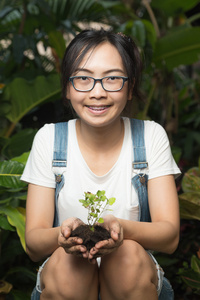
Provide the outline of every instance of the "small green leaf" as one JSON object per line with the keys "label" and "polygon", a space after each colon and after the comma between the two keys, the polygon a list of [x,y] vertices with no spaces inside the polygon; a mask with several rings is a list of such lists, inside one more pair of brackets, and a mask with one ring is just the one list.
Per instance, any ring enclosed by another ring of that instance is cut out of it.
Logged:
{"label": "small green leaf", "polygon": [[80,198],[79,202],[84,203],[85,203],[85,200],[81,199]]}
{"label": "small green leaf", "polygon": [[108,198],[105,196],[101,196],[100,199],[100,201],[104,201],[103,202]]}
{"label": "small green leaf", "polygon": [[91,225],[90,230],[94,232],[94,226],[92,226]]}
{"label": "small green leaf", "polygon": [[104,223],[104,219],[103,218],[99,218],[98,221],[98,223]]}
{"label": "small green leaf", "polygon": [[91,213],[89,214],[95,218],[99,215],[96,214],[91,212]]}
{"label": "small green leaf", "polygon": [[95,195],[94,194],[90,194],[89,197],[89,199],[92,203],[94,201],[95,197]]}
{"label": "small green leaf", "polygon": [[100,197],[105,195],[105,191],[103,189],[102,191],[98,190],[97,192],[97,196]]}
{"label": "small green leaf", "polygon": [[115,203],[116,199],[117,198],[112,197],[108,199],[108,201],[109,205],[113,205]]}

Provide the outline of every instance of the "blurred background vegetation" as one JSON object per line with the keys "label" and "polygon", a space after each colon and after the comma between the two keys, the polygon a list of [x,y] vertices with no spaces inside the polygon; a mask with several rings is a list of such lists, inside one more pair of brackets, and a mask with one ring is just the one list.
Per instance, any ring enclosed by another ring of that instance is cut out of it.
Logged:
{"label": "blurred background vegetation", "polygon": [[155,254],[163,267],[175,290],[175,299],[199,299],[200,291],[200,139],[200,9],[199,0],[123,0],[119,1],[83,0],[1,0],[0,5],[0,165],[0,299],[10,299],[23,300],[30,299],[31,291],[35,284],[36,274],[39,264],[32,263],[26,254],[24,248],[25,205],[27,186],[20,179],[36,131],[46,123],[62,121],[72,118],[71,112],[62,105],[60,82],[60,70],[61,62],[66,46],[76,33],[84,28],[105,26],[117,32],[122,32],[133,37],[141,50],[145,66],[142,84],[145,100],[144,104],[134,100],[130,109],[132,117],[155,120],[165,128],[169,136],[174,156],[183,173],[176,183],[179,194],[181,219],[181,237],[179,247],[173,255]]}

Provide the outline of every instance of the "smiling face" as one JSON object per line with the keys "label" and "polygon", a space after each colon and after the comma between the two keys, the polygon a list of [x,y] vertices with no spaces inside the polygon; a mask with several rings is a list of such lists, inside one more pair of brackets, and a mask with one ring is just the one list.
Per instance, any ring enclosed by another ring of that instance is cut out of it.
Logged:
{"label": "smiling face", "polygon": [[[85,92],[76,91],[73,87],[71,83],[68,84],[67,89],[67,98],[70,100],[73,107],[79,117],[80,117],[81,121],[91,126],[97,127],[106,126],[116,121],[120,120],[120,116],[128,100],[132,98],[128,90],[128,82],[126,82],[121,90],[116,92],[108,92],[103,89],[99,80],[91,91]],[[91,76],[97,79],[107,76],[127,76],[127,74],[123,64],[121,56],[116,48],[108,42],[104,42],[88,52],[83,59],[75,72],[71,76]]]}

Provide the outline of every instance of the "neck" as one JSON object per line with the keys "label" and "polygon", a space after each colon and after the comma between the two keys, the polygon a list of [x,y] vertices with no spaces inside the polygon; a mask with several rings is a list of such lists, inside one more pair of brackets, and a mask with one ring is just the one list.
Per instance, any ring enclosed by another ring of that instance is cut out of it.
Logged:
{"label": "neck", "polygon": [[122,142],[123,141],[124,133],[124,126],[122,118],[118,118],[113,124],[105,126],[106,127],[92,127],[80,120],[78,120],[76,124],[77,136],[79,143],[82,144],[87,145],[88,148],[93,149],[98,149],[98,151],[103,151],[110,147],[110,149],[113,147],[117,144]]}

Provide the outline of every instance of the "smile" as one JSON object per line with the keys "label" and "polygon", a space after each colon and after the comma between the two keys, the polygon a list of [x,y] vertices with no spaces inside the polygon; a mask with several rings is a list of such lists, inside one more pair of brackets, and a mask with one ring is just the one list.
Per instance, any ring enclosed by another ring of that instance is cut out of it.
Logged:
{"label": "smile", "polygon": [[90,110],[97,111],[102,111],[110,107],[109,105],[107,106],[87,106]]}

